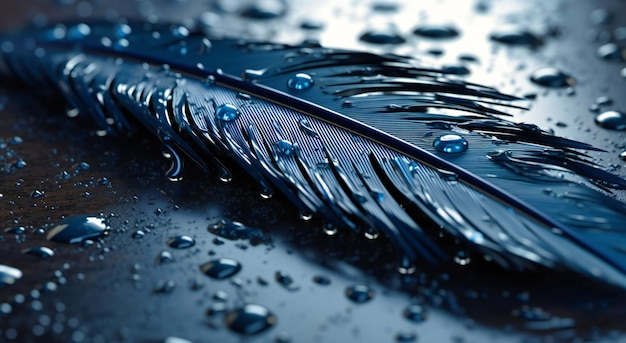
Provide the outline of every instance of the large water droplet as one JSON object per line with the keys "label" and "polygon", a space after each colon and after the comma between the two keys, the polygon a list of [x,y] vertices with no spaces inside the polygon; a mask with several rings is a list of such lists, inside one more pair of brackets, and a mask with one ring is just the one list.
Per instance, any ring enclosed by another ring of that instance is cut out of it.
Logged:
{"label": "large water droplet", "polygon": [[311,88],[314,82],[312,78],[309,74],[303,73],[298,73],[288,79],[287,84],[288,88],[295,90],[303,90]]}
{"label": "large water droplet", "polygon": [[558,88],[571,86],[575,86],[575,79],[571,76],[556,68],[548,67],[544,68],[541,68],[535,71],[531,76],[531,81],[538,85],[546,87],[554,88]]}
{"label": "large water droplet", "polygon": [[14,284],[17,280],[21,278],[23,274],[22,271],[16,268],[5,265],[0,264],[0,289],[5,286]]}
{"label": "large water droplet", "polygon": [[595,119],[595,123],[599,126],[607,129],[616,130],[623,131],[621,130],[626,130],[626,116],[624,113],[617,111],[612,110],[606,111],[598,115]]}
{"label": "large water droplet", "polygon": [[417,304],[412,304],[414,305],[409,305],[403,312],[403,316],[409,320],[413,322],[417,323],[425,321],[428,315],[428,312],[422,306]]}
{"label": "large water droplet", "polygon": [[179,249],[183,249],[188,248],[194,246],[196,242],[195,239],[189,236],[185,235],[179,235],[172,238],[168,241],[168,245],[173,248]]}
{"label": "large water droplet", "polygon": [[232,311],[226,314],[225,319],[225,324],[230,330],[247,335],[252,335],[260,333],[270,328],[276,324],[277,320],[276,316],[263,306],[254,304],[247,304],[240,308]]}
{"label": "large water droplet", "polygon": [[201,271],[206,275],[210,277],[215,279],[222,280],[230,277],[238,273],[242,268],[241,264],[237,261],[232,259],[226,258],[219,258],[221,259],[214,260],[204,264],[200,267]]}
{"label": "large water droplet", "polygon": [[458,153],[466,151],[468,148],[468,143],[466,139],[461,136],[454,134],[446,134],[448,135],[443,135],[434,140],[433,146],[437,151],[447,153]]}
{"label": "large water droplet", "polygon": [[64,219],[64,220],[49,231],[47,235],[47,239],[53,241],[73,244],[82,242],[89,239],[95,239],[107,235],[109,231],[109,227],[107,226],[103,217],[92,215],[74,215]]}
{"label": "large water droplet", "polygon": [[215,117],[219,120],[227,122],[233,121],[237,119],[240,115],[240,113],[237,107],[231,104],[223,104],[219,106],[218,106],[215,111]]}
{"label": "large water droplet", "polygon": [[54,256],[54,251],[48,247],[40,246],[39,247],[35,247],[29,248],[23,250],[22,253],[35,256],[46,259],[51,257]]}
{"label": "large water droplet", "polygon": [[438,39],[442,39],[455,37],[459,35],[459,31],[455,27],[448,25],[423,25],[416,28],[413,32],[416,35],[429,38]]}
{"label": "large water droplet", "polygon": [[368,43],[377,44],[393,44],[395,45],[404,43],[406,41],[404,37],[397,33],[389,30],[369,30],[361,35],[359,38],[360,40]]}
{"label": "large water droplet", "polygon": [[365,303],[371,300],[375,296],[375,292],[369,287],[365,285],[359,284],[348,287],[345,291],[345,295],[352,301],[360,304]]}

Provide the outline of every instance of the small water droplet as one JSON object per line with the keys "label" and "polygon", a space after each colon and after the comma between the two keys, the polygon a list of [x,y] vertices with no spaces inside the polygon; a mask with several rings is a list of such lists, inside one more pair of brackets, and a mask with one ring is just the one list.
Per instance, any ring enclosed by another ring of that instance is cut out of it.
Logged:
{"label": "small water droplet", "polygon": [[574,86],[576,82],[573,77],[556,68],[547,67],[545,68],[541,68],[532,73],[531,77],[531,81],[538,85],[551,88],[560,88],[570,86]]}
{"label": "small water droplet", "polygon": [[365,303],[369,301],[375,297],[375,293],[370,287],[361,284],[357,284],[349,287],[345,291],[345,295],[352,301],[360,304]]}
{"label": "small water droplet", "polygon": [[595,117],[595,123],[599,126],[608,129],[621,131],[626,130],[626,116],[624,113],[617,111],[611,110],[609,111],[605,111]]}
{"label": "small water droplet", "polygon": [[466,151],[468,148],[468,143],[466,139],[458,135],[454,134],[446,134],[448,135],[443,135],[434,140],[433,146],[437,151],[447,153],[460,153]]}
{"label": "small water droplet", "polygon": [[6,228],[4,231],[5,233],[10,234],[20,235],[25,233],[26,229],[22,226],[16,226],[14,227]]}
{"label": "small water droplet", "polygon": [[169,281],[159,281],[156,285],[153,292],[157,293],[168,294],[172,293],[176,286],[176,282],[172,280],[167,280]]}
{"label": "small water droplet", "polygon": [[173,248],[180,249],[185,249],[194,246],[196,242],[195,239],[189,236],[185,235],[179,235],[170,239],[167,244],[171,247]]}
{"label": "small water droplet", "polygon": [[435,39],[443,39],[456,37],[459,35],[459,31],[455,27],[448,25],[422,25],[418,27],[413,31],[414,34],[419,36],[424,37]]}
{"label": "small water droplet", "polygon": [[366,229],[364,233],[365,237],[368,239],[372,240],[376,239],[380,236],[380,232],[375,228],[371,227],[367,229]]}
{"label": "small water droplet", "polygon": [[45,192],[42,190],[33,190],[30,194],[31,198],[39,198],[43,196]]}
{"label": "small water droplet", "polygon": [[241,308],[228,312],[225,317],[225,325],[231,330],[235,332],[247,335],[252,335],[260,333],[276,325],[277,321],[276,316],[263,306],[254,304],[246,304]]}
{"label": "small water droplet", "polygon": [[304,221],[308,221],[312,219],[314,214],[306,212],[301,212],[299,215],[300,219]]}
{"label": "small water droplet", "polygon": [[93,215],[75,215],[67,217],[49,231],[46,238],[51,241],[67,243],[73,244],[82,242],[89,239],[95,239],[107,235],[109,231],[109,227],[105,224],[105,218]]}
{"label": "small water droplet", "polygon": [[277,156],[284,157],[289,157],[295,154],[296,150],[297,150],[298,146],[297,144],[294,144],[286,140],[280,140],[275,143],[274,144],[274,149],[277,155]]}
{"label": "small water droplet", "polygon": [[467,253],[463,251],[458,251],[454,258],[454,262],[462,266],[468,265],[471,261],[470,257],[467,254]]}
{"label": "small water droplet", "polygon": [[306,119],[300,119],[298,122],[300,127],[304,133],[308,135],[308,136],[315,137],[317,136],[317,132],[312,128],[310,122]]}
{"label": "small water droplet", "polygon": [[389,44],[396,45],[401,44],[406,42],[406,39],[399,34],[393,31],[389,30],[369,30],[362,34],[359,38],[361,41],[373,44]]}
{"label": "small water droplet", "polygon": [[48,247],[40,246],[39,247],[35,247],[29,248],[22,250],[23,255],[24,254],[33,255],[42,258],[46,259],[51,257],[54,256],[54,251]]}
{"label": "small water droplet", "polygon": [[521,46],[536,46],[541,44],[542,40],[534,34],[526,30],[520,28],[512,27],[504,27],[506,28],[501,28],[494,32],[490,35],[490,39],[496,42],[508,45]]}
{"label": "small water droplet", "polygon": [[428,313],[424,307],[420,305],[416,304],[412,304],[407,307],[403,312],[403,316],[409,320],[413,322],[418,323],[425,321],[427,319]]}
{"label": "small water droplet", "polygon": [[233,121],[237,119],[240,115],[240,113],[237,107],[231,104],[222,104],[215,109],[215,117],[219,120],[227,122]]}
{"label": "small water droplet", "polygon": [[11,285],[21,278],[23,274],[21,270],[7,265],[0,264],[0,288],[3,288],[5,286]]}
{"label": "small water droplet", "polygon": [[416,342],[418,337],[416,333],[412,332],[399,332],[395,337],[396,342],[405,343]]}
{"label": "small water droplet", "polygon": [[287,9],[287,5],[285,1],[279,0],[259,0],[250,3],[247,7],[245,7],[240,15],[247,18],[264,20],[277,18],[282,16],[286,13]]}
{"label": "small water droplet", "polygon": [[169,262],[173,260],[173,257],[171,253],[167,251],[161,251],[157,257],[156,262],[158,263],[156,264],[161,264]]}
{"label": "small water droplet", "polygon": [[288,79],[287,84],[288,88],[299,91],[301,90],[305,90],[311,88],[314,82],[312,77],[308,74],[304,73],[298,73]]}
{"label": "small water droplet", "polygon": [[141,230],[137,230],[130,236],[134,239],[140,239],[144,237],[145,236],[145,232]]}
{"label": "small water droplet", "polygon": [[325,276],[319,276],[319,275],[313,277],[313,282],[315,282],[317,284],[324,286],[330,285],[331,283],[331,279]]}
{"label": "small water droplet", "polygon": [[242,268],[241,264],[237,261],[232,259],[226,258],[219,258],[221,259],[214,260],[204,264],[199,269],[206,275],[210,277],[215,279],[222,280],[230,277],[238,273]]}
{"label": "small water droplet", "polygon": [[626,50],[615,43],[608,43],[599,47],[597,51],[597,56],[605,60],[613,61],[618,62],[622,62],[626,60]]}
{"label": "small water droplet", "polygon": [[285,288],[290,291],[295,291],[299,289],[299,286],[295,285],[292,277],[284,272],[278,271],[276,272],[275,273],[275,280],[281,285]]}

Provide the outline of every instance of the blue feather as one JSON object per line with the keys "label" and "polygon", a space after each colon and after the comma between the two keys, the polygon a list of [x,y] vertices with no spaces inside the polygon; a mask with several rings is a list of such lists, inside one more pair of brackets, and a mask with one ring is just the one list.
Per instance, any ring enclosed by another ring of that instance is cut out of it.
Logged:
{"label": "blue feather", "polygon": [[[141,125],[166,145],[173,162],[168,176],[179,179],[183,155],[208,173],[216,173],[223,181],[231,178],[223,158],[234,160],[260,184],[262,194],[269,197],[275,188],[287,196],[303,213],[319,215],[330,225],[362,232],[380,231],[398,246],[400,260],[411,263],[438,263],[449,259],[456,249],[470,250],[507,269],[526,270],[540,266],[572,271],[626,288],[626,240],[623,235],[626,205],[610,197],[611,189],[626,189],[626,181],[596,166],[583,150],[599,150],[587,144],[549,134],[533,125],[508,121],[509,111],[524,109],[523,100],[488,87],[455,79],[450,70],[426,67],[411,58],[325,48],[313,45],[294,46],[223,39],[211,40],[184,27],[166,24],[101,22],[89,24],[71,24],[31,30],[1,39],[0,71],[36,87],[54,87],[82,114],[91,116],[101,128],[113,135],[131,134]],[[443,134],[463,135],[469,146],[466,152],[446,153],[433,148],[433,139]]]}

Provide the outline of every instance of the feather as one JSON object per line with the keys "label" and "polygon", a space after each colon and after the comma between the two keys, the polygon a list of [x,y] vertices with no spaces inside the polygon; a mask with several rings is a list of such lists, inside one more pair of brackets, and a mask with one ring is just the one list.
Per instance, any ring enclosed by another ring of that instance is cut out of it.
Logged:
{"label": "feather", "polygon": [[[534,125],[512,121],[509,112],[524,110],[522,99],[454,77],[454,70],[429,67],[412,58],[324,48],[311,43],[298,46],[213,38],[178,25],[147,23],[73,23],[29,30],[1,38],[0,72],[35,87],[55,87],[81,114],[90,116],[110,135],[129,135],[144,127],[164,144],[173,166],[168,170],[169,179],[180,179],[183,157],[227,182],[231,177],[223,159],[232,159],[260,184],[262,196],[268,197],[278,189],[306,216],[317,214],[330,225],[363,233],[380,232],[396,244],[402,263],[435,264],[450,260],[458,249],[471,252],[510,270],[531,270],[542,267],[571,271],[626,288],[625,204],[609,196],[612,189],[626,189],[626,181],[598,167],[584,151],[599,150],[585,143],[554,136]],[[433,146],[434,138],[448,134],[462,135],[470,148],[453,154],[439,151]]]}

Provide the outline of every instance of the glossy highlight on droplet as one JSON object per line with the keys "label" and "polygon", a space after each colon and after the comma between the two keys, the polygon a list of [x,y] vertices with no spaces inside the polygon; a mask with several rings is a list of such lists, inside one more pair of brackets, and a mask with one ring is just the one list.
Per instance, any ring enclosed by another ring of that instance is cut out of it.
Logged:
{"label": "glossy highlight on droplet", "polygon": [[254,335],[265,331],[277,324],[277,317],[265,307],[257,304],[247,304],[240,308],[226,313],[224,321],[227,328],[235,332],[246,335]]}
{"label": "glossy highlight on droplet", "polygon": [[468,148],[468,143],[466,139],[461,136],[454,134],[446,134],[448,135],[443,135],[434,140],[433,146],[437,151],[445,153],[460,153],[466,151]]}
{"label": "glossy highlight on droplet", "polygon": [[23,274],[21,270],[7,265],[0,264],[0,289],[6,286],[11,285],[21,278]]}
{"label": "glossy highlight on droplet", "polygon": [[200,269],[204,274],[210,277],[215,279],[222,280],[230,277],[238,273],[242,268],[241,264],[237,261],[232,259],[226,258],[221,258],[219,259],[213,260],[202,265]]}
{"label": "glossy highlight on droplet", "polygon": [[288,79],[287,83],[287,87],[291,89],[300,91],[305,90],[311,88],[314,83],[313,78],[309,74],[303,73],[298,73]]}
{"label": "glossy highlight on droplet", "polygon": [[106,223],[105,218],[95,215],[88,215],[75,215],[67,217],[49,231],[46,238],[51,241],[74,244],[80,243],[86,240],[99,238],[107,235],[110,228]]}
{"label": "glossy highlight on droplet", "polygon": [[240,115],[240,113],[238,109],[235,105],[229,104],[222,104],[215,109],[215,117],[219,120],[226,122],[228,122],[236,120]]}

